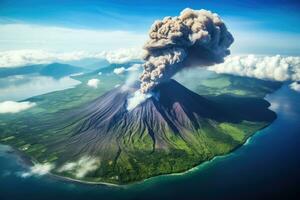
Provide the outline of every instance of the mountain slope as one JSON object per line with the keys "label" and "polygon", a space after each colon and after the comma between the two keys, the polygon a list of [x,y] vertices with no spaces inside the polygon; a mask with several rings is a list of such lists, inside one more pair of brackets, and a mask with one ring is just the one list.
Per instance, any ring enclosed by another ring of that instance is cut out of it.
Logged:
{"label": "mountain slope", "polygon": [[39,71],[40,75],[49,76],[56,78],[60,78],[66,76],[76,73],[87,71],[85,69],[78,67],[66,64],[55,63],[51,63],[53,64],[46,65]]}
{"label": "mountain slope", "polygon": [[60,176],[85,181],[124,184],[142,180],[157,175],[184,171],[216,156],[225,154],[240,146],[256,131],[270,124],[275,118],[275,114],[267,108],[271,105],[263,97],[279,88],[281,84],[272,82],[241,78],[233,76],[212,74],[207,74],[203,77],[197,77],[204,72],[197,72],[195,77],[190,79],[185,82],[177,78],[184,85],[190,87],[191,91],[174,81],[162,84],[156,89],[154,96],[130,112],[126,110],[127,99],[138,88],[134,86],[125,90],[121,87],[115,88],[117,84],[125,85],[126,75],[117,75],[113,73],[113,68],[122,66],[111,65],[103,69],[100,83],[98,88],[91,88],[85,83],[92,78],[100,78],[97,71],[75,77],[83,83],[74,88],[33,97],[26,100],[36,103],[35,107],[19,113],[0,115],[0,142],[11,146],[28,156],[36,163],[54,167],[50,172]]}
{"label": "mountain slope", "polygon": [[[90,103],[66,115],[65,120],[69,121],[70,125],[62,129],[64,133],[67,129],[69,137],[52,143],[49,149],[49,155],[58,152],[57,169],[53,172],[74,178],[92,181],[102,181],[118,183],[126,183],[140,180],[156,175],[186,170],[217,155],[223,154],[232,150],[243,143],[251,134],[265,126],[275,118],[275,114],[267,109],[268,104],[263,105],[260,113],[261,117],[259,121],[246,121],[250,117],[240,109],[240,113],[227,108],[226,104],[204,98],[184,87],[175,81],[171,80],[158,86],[153,96],[128,113],[126,109],[128,97],[138,88],[124,89],[120,87],[109,92]],[[84,178],[78,178],[77,167],[65,171],[65,167],[75,162],[80,162],[84,157],[95,161],[95,168],[87,173]],[[249,104],[251,108],[251,100]]]}

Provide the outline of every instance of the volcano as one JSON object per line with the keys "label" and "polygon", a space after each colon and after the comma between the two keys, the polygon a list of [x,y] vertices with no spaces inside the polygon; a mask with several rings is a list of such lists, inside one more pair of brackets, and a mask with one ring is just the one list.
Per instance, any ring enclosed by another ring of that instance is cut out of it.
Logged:
{"label": "volcano", "polygon": [[[70,113],[65,114],[65,120],[70,124],[62,129],[69,136],[50,144],[50,152],[59,152],[57,163],[58,167],[54,173],[74,178],[87,180],[95,182],[102,181],[122,184],[141,180],[157,175],[183,171],[219,155],[229,152],[242,144],[251,134],[265,126],[275,119],[276,115],[268,109],[270,104],[262,99],[245,99],[230,97],[206,98],[186,88],[174,80],[169,80],[158,85],[154,90],[152,96],[130,111],[127,110],[128,100],[138,88],[137,86],[127,87],[121,86],[112,90]],[[92,170],[88,170],[84,177],[77,176],[75,167],[71,168],[65,167],[82,161],[83,157],[87,163],[92,160]],[[259,114],[253,112],[253,107],[260,110]]]}
{"label": "volcano", "polygon": [[84,121],[76,128],[69,144],[79,150],[83,148],[89,141],[93,141],[86,147],[86,151],[91,155],[95,153],[103,152],[107,153],[107,149],[111,144],[112,137],[114,142],[121,143],[120,138],[128,136],[128,139],[150,137],[151,139],[151,151],[162,149],[166,150],[174,147],[174,144],[169,140],[166,134],[168,133],[187,141],[191,134],[200,129],[205,119],[213,119],[219,121],[226,118],[226,114],[214,103],[187,89],[172,79],[170,82],[160,84],[154,91],[154,95],[138,106],[129,112],[127,109],[127,102],[130,96],[138,89],[137,87],[127,88],[120,87],[111,91],[97,99],[79,112],[84,112],[85,117]]}

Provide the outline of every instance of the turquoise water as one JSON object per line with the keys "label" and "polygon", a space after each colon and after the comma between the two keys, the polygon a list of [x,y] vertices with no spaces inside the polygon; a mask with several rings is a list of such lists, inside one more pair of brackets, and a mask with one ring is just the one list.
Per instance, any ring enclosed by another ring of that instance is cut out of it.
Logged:
{"label": "turquoise water", "polygon": [[280,89],[265,98],[272,104],[271,109],[277,113],[278,117],[270,126],[256,134],[248,140],[246,144],[232,153],[225,156],[215,158],[211,161],[201,165],[182,175],[171,175],[152,178],[141,183],[136,184],[123,187],[117,187],[101,185],[89,185],[70,182],[60,180],[47,176],[34,176],[22,178],[21,173],[28,171],[27,167],[23,165],[20,159],[17,155],[10,153],[9,147],[5,146],[0,146],[0,200],[37,199],[136,199],[210,199],[267,199],[272,198],[291,199],[293,196],[296,200],[297,191],[300,184],[300,158],[299,154],[300,140],[300,93],[290,90],[287,84]]}

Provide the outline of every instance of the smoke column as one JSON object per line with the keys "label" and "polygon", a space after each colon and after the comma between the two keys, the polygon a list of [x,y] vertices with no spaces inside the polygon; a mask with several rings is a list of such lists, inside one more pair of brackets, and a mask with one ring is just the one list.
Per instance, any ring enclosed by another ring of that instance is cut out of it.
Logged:
{"label": "smoke column", "polygon": [[169,79],[176,73],[186,67],[201,66],[207,66],[222,62],[224,61],[224,57],[230,54],[229,47],[234,41],[233,37],[226,27],[224,23],[217,14],[211,12],[206,10],[194,10],[187,8],[182,11],[178,17],[166,17],[161,21],[155,21],[150,30],[148,40],[144,46],[146,52],[144,56],[145,64],[143,65],[144,70],[140,78],[141,83],[140,92],[145,94],[151,92],[152,89],[161,82]]}

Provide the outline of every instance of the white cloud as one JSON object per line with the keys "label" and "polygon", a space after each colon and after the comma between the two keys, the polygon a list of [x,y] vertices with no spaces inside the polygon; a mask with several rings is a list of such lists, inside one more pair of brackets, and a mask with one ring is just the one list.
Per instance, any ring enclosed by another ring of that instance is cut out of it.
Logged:
{"label": "white cloud", "polygon": [[133,65],[127,68],[122,67],[116,68],[115,68],[113,72],[118,75],[123,74],[127,71],[130,72],[135,72],[141,69],[142,65],[140,64],[133,64]]}
{"label": "white cloud", "polygon": [[137,48],[131,48],[127,49],[121,49],[106,51],[95,52],[81,51],[75,51],[62,53],[53,51],[38,50],[30,49],[16,50],[4,51],[0,51],[0,67],[15,67],[33,64],[45,64],[55,62],[59,62],[76,61],[88,58],[102,59],[106,59],[109,63],[124,63],[133,60],[138,60],[142,58],[142,52]]}
{"label": "white cloud", "polygon": [[89,81],[88,79],[87,85],[94,88],[97,88],[100,82],[100,80],[98,79],[90,79]]}
{"label": "white cloud", "polygon": [[137,71],[129,71],[129,75],[126,78],[125,83],[122,88],[123,89],[127,89],[129,87],[133,86],[134,83],[139,82],[141,81],[139,81],[140,73]]}
{"label": "white cloud", "polygon": [[300,57],[286,57],[278,55],[276,56],[263,56],[250,55],[246,56],[230,56],[224,60],[226,62],[220,64],[209,67],[208,69],[214,71],[218,73],[224,73],[256,78],[261,79],[273,80],[280,81],[294,80],[295,81],[300,80]]}
{"label": "white cloud", "polygon": [[137,71],[141,69],[142,65],[140,64],[133,64],[133,65],[125,70],[130,71]]}
{"label": "white cloud", "polygon": [[74,174],[77,178],[81,178],[85,177],[87,173],[94,171],[98,168],[100,164],[100,160],[95,158],[85,156],[74,162],[70,162],[65,164],[57,170],[60,172],[70,172]]}
{"label": "white cloud", "polygon": [[115,68],[113,71],[114,73],[118,75],[122,74],[127,70],[123,67],[119,67],[121,68]]}
{"label": "white cloud", "polygon": [[140,90],[137,90],[132,97],[128,98],[127,101],[127,110],[130,111],[134,109],[136,107],[142,103],[147,99],[151,97],[151,94],[147,93],[148,94],[141,93]]}
{"label": "white cloud", "polygon": [[45,163],[43,164],[35,164],[35,165],[31,167],[29,172],[25,172],[21,174],[21,177],[25,178],[28,177],[35,175],[41,176],[46,174],[50,172],[55,166],[53,164],[49,163]]}
{"label": "white cloud", "polygon": [[109,63],[125,63],[134,60],[138,60],[142,59],[143,53],[141,50],[141,49],[132,48],[130,49],[120,49],[116,51],[109,51],[103,52],[104,56],[103,57],[107,59]]}
{"label": "white cloud", "polygon": [[0,102],[0,113],[15,113],[23,111],[32,107],[36,105],[37,104],[27,101],[23,102],[7,101],[3,101],[5,102]]}
{"label": "white cloud", "polygon": [[64,164],[61,168],[60,167],[58,171],[61,172],[67,171],[71,171],[75,169],[77,165],[77,163],[75,162],[72,162]]}
{"label": "white cloud", "polygon": [[300,92],[300,83],[296,82],[294,82],[290,84],[290,88],[298,92]]}

